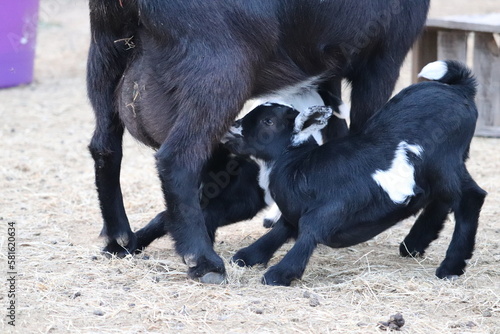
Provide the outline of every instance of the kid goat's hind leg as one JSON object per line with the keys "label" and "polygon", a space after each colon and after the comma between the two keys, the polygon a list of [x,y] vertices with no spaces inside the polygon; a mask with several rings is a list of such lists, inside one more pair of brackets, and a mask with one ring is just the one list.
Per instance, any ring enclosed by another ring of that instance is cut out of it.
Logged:
{"label": "kid goat's hind leg", "polygon": [[427,205],[419,216],[408,234],[400,245],[400,255],[405,257],[410,256],[422,256],[427,248],[433,240],[437,239],[439,233],[442,229],[446,219],[451,209],[450,204],[437,200],[435,200]]}
{"label": "kid goat's hind leg", "polygon": [[92,35],[87,67],[87,84],[89,98],[95,112],[96,120],[96,127],[89,148],[95,163],[95,179],[104,225],[100,236],[107,238],[107,245],[103,251],[123,256],[135,250],[135,236],[130,228],[123,204],[122,195],[120,187],[120,170],[122,154],[122,138],[124,130],[115,110],[114,98],[115,90],[126,66],[127,52],[122,46],[116,45],[114,41],[129,33],[128,27],[123,26],[121,15],[127,11],[119,7],[119,2],[103,4],[98,1],[90,1],[90,12]]}
{"label": "kid goat's hind leg", "polygon": [[440,278],[451,278],[462,275],[466,265],[466,261],[472,257],[480,212],[487,193],[477,185],[466,171],[466,176],[462,182],[462,193],[461,197],[453,208],[456,222],[453,236],[444,260],[436,271],[436,276]]}

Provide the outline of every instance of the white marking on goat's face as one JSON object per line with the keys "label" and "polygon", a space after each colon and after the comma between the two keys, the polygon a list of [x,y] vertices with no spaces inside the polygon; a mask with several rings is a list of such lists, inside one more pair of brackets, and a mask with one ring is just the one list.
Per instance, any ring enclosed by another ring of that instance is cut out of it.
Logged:
{"label": "white marking on goat's face", "polygon": [[408,151],[409,151],[420,157],[423,151],[422,146],[416,145],[411,145],[403,141],[397,147],[390,169],[386,170],[387,171],[378,170],[373,173],[372,177],[377,184],[387,193],[392,201],[397,204],[404,204],[414,193],[415,182],[414,175],[414,166],[409,162],[408,155]]}
{"label": "white marking on goat's face", "polygon": [[266,162],[260,159],[254,157],[250,157],[259,165],[259,186],[264,190],[265,194],[265,195],[264,199],[267,205],[271,205],[275,203],[270,193],[269,186],[269,177],[272,170],[273,165]]}
{"label": "white marking on goat's face", "polygon": [[445,61],[436,61],[434,62],[430,63],[425,66],[418,75],[418,77],[422,77],[431,80],[439,80],[443,78],[446,74],[448,70],[448,67]]}
{"label": "white marking on goat's face", "polygon": [[[310,137],[314,138],[318,145],[323,145],[323,139],[321,131],[328,123],[329,118],[332,116],[332,109],[328,107],[320,106],[309,107],[306,111],[299,113],[295,120],[294,133],[292,140],[292,146],[298,146],[307,141]],[[311,122],[313,123],[305,128],[304,127],[307,121]]]}

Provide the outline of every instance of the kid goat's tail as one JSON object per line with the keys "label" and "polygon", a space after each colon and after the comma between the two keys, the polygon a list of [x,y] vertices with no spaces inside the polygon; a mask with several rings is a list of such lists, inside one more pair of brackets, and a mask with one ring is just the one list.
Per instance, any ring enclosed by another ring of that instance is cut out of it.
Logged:
{"label": "kid goat's tail", "polygon": [[468,97],[473,99],[476,94],[476,89],[477,83],[470,69],[464,64],[458,61],[450,60],[444,61],[437,61],[427,64],[421,71],[418,76],[431,80],[451,85],[460,86]]}

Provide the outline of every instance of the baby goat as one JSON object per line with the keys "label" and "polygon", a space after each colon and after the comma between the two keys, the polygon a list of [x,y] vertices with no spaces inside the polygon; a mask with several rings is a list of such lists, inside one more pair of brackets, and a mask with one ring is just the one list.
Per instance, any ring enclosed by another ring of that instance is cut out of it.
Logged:
{"label": "baby goat", "polygon": [[[471,177],[465,165],[478,114],[474,101],[476,81],[466,67],[455,61],[438,61],[428,65],[421,71],[421,76],[435,81],[419,83],[408,87],[393,98],[367,122],[361,130],[319,146],[315,138],[332,114],[328,107],[314,107],[302,113],[284,105],[272,104],[260,106],[236,123],[227,145],[234,152],[260,159],[268,169],[270,193],[282,211],[282,217],[271,230],[251,245],[237,252],[232,260],[240,265],[267,264],[276,250],[290,238],[297,238],[294,246],[279,263],[265,273],[262,283],[270,285],[289,285],[295,279],[300,279],[317,244],[323,244],[336,248],[352,246],[370,239],[404,219],[422,211],[409,233],[400,246],[400,255],[405,256],[422,255],[431,242],[437,238],[450,211],[454,212],[456,223],[454,233],[445,258],[435,273],[440,278],[450,278],[463,274],[467,259],[472,256],[480,211],[486,194]],[[258,138],[272,137],[272,144],[260,145]]]}

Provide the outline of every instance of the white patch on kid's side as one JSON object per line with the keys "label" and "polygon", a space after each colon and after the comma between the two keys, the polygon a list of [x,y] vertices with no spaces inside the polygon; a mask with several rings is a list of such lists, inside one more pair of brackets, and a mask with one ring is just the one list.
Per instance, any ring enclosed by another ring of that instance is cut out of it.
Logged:
{"label": "white patch on kid's side", "polygon": [[418,77],[422,77],[431,80],[439,80],[443,78],[446,74],[448,71],[448,67],[445,61],[436,61],[431,63],[430,63],[425,66],[418,75]]}
{"label": "white patch on kid's side", "polygon": [[[333,113],[331,107],[321,106],[314,106],[309,108],[305,111],[298,114],[295,120],[294,130],[294,134],[292,138],[292,146],[297,146],[303,143],[308,140],[312,136],[319,146],[323,144],[323,139],[321,131],[328,123],[329,118],[331,117]],[[316,122],[304,129],[304,125],[313,115]]]}
{"label": "white patch on kid's side", "polygon": [[414,172],[414,166],[409,162],[408,155],[408,150],[418,156],[420,156],[423,151],[422,147],[418,145],[411,145],[403,141],[397,146],[391,166],[387,171],[378,170],[373,173],[372,177],[375,181],[389,196],[394,203],[399,204],[405,203],[409,197],[415,195],[414,190],[415,185]]}

